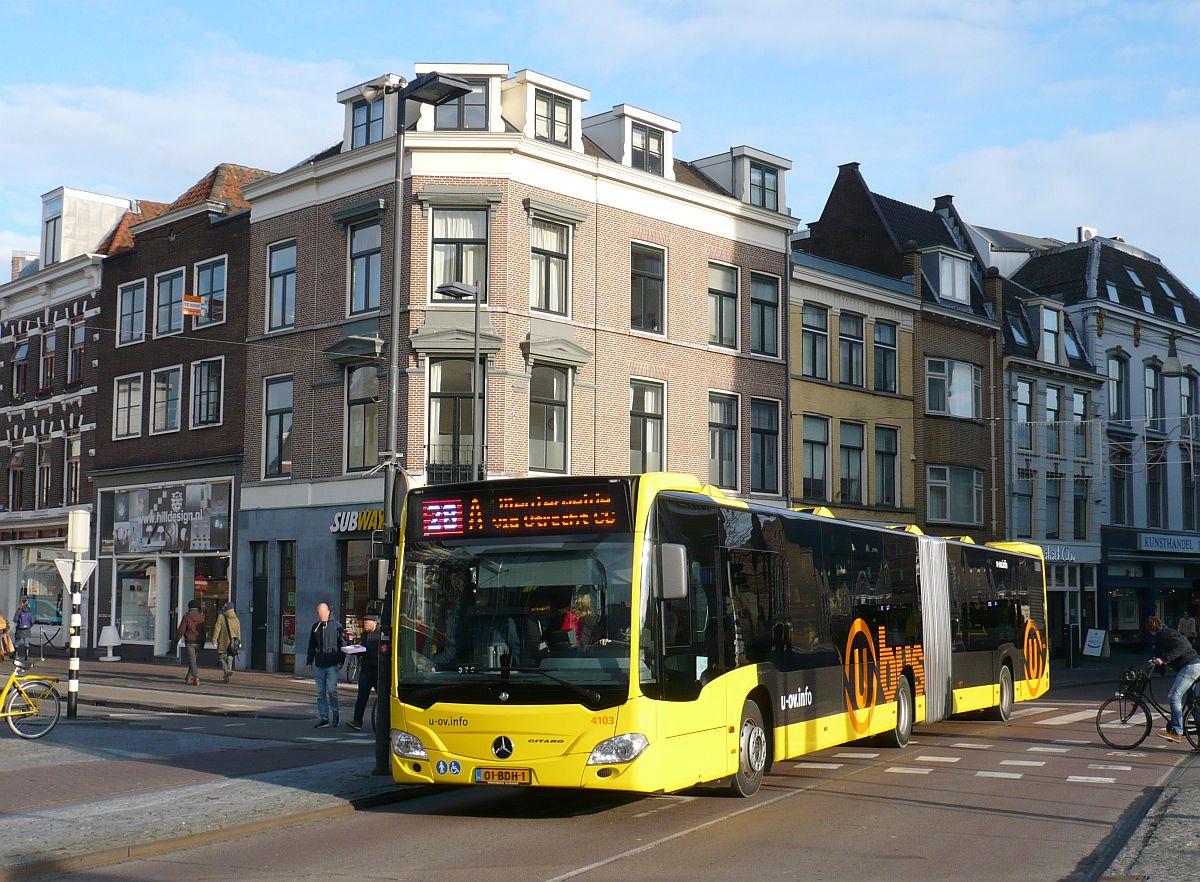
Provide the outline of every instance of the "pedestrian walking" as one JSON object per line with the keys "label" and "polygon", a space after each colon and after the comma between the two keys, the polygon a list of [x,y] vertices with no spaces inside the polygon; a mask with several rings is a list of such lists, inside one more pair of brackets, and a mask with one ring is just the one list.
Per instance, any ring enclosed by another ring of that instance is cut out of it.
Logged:
{"label": "pedestrian walking", "polygon": [[353,718],[348,725],[356,731],[361,731],[367,704],[372,690],[376,689],[379,659],[379,643],[378,616],[369,615],[364,618],[361,643],[365,648],[360,661],[360,670],[358,684],[358,693]]}
{"label": "pedestrian walking", "polygon": [[1159,616],[1151,616],[1147,621],[1147,628],[1155,639],[1155,656],[1152,660],[1155,665],[1169,665],[1177,674],[1168,695],[1171,712],[1171,720],[1167,727],[1157,734],[1173,743],[1181,741],[1183,734],[1182,702],[1184,696],[1200,676],[1200,657],[1179,631],[1167,627]]}
{"label": "pedestrian walking", "polygon": [[342,648],[347,644],[344,628],[340,622],[331,619],[329,605],[321,602],[317,607],[318,620],[312,627],[308,644],[306,670],[315,669],[315,679],[317,694],[318,722],[314,728],[338,727],[340,712],[337,689],[338,676],[343,662]]}
{"label": "pedestrian walking", "polygon": [[1195,649],[1197,634],[1197,627],[1196,620],[1191,614],[1190,610],[1186,610],[1178,622],[1177,629],[1188,641]]}
{"label": "pedestrian walking", "polygon": [[13,619],[14,632],[13,637],[17,657],[24,661],[28,661],[29,644],[33,626],[33,616],[31,607],[27,596],[22,596]]}
{"label": "pedestrian walking", "polygon": [[213,637],[223,669],[223,683],[228,683],[232,678],[236,659],[242,648],[241,629],[234,605],[232,600],[225,603],[217,617]]}
{"label": "pedestrian walking", "polygon": [[9,631],[9,624],[2,614],[0,614],[0,662],[6,661],[15,651]]}
{"label": "pedestrian walking", "polygon": [[198,652],[205,642],[205,630],[206,618],[200,608],[200,600],[193,599],[188,602],[188,611],[181,620],[177,630],[177,639],[184,641],[188,662],[188,671],[185,679],[188,684],[194,686],[200,686],[200,681],[198,675],[197,656]]}

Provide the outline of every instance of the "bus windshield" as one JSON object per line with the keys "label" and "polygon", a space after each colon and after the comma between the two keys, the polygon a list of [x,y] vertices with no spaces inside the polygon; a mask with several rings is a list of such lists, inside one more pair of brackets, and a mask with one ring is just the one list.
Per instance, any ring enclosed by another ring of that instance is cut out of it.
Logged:
{"label": "bus windshield", "polygon": [[434,701],[495,702],[498,684],[504,685],[504,701],[535,703],[574,702],[587,695],[599,703],[616,703],[627,697],[630,655],[632,536],[626,532],[601,534],[487,538],[467,540],[409,541],[405,546],[397,625],[398,691],[403,699],[427,706]]}

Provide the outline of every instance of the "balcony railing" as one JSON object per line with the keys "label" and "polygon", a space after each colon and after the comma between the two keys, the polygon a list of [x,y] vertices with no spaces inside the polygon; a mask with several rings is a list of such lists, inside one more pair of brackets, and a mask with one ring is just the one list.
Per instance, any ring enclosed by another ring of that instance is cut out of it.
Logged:
{"label": "balcony railing", "polygon": [[471,463],[471,449],[469,445],[427,445],[426,478],[428,484],[442,484],[486,479],[487,447],[480,447],[480,461],[473,477]]}

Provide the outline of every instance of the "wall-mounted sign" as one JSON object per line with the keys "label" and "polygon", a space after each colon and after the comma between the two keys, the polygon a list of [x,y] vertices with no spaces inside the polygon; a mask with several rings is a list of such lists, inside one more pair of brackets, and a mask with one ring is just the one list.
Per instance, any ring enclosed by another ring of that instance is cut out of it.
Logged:
{"label": "wall-mounted sign", "polygon": [[1164,534],[1160,533],[1138,533],[1138,549],[1142,551],[1156,551],[1180,553],[1200,554],[1200,536],[1196,535]]}
{"label": "wall-mounted sign", "polygon": [[113,547],[116,554],[157,552],[204,551],[228,551],[230,543],[231,484],[227,481],[168,485],[161,487],[113,492]]}
{"label": "wall-mounted sign", "polygon": [[1046,562],[1063,563],[1073,563],[1077,561],[1076,553],[1069,547],[1056,545],[1047,545],[1044,549],[1044,555]]}
{"label": "wall-mounted sign", "polygon": [[330,527],[330,533],[349,532],[369,532],[383,529],[384,523],[384,513],[382,509],[362,509],[336,512]]}

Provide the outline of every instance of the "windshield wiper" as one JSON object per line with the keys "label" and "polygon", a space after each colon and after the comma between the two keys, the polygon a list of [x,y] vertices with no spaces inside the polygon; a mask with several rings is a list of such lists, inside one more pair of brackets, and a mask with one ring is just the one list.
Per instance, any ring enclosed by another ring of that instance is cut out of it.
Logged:
{"label": "windshield wiper", "polygon": [[531,667],[505,667],[482,668],[476,669],[480,672],[498,672],[505,675],[512,671],[523,673],[537,674],[551,681],[564,686],[576,694],[583,697],[592,703],[598,705],[603,701],[599,693],[595,691],[549,673],[541,668]]}

